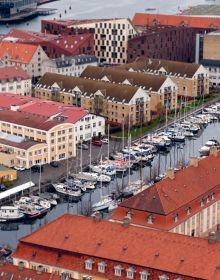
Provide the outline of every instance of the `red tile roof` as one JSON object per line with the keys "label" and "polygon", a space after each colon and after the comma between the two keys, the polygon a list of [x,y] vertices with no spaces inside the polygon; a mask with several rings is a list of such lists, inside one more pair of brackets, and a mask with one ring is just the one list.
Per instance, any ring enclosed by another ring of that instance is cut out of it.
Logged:
{"label": "red tile roof", "polygon": [[1,81],[1,80],[16,79],[20,78],[21,80],[25,80],[30,79],[30,77],[21,67],[13,66],[5,66],[0,68],[0,83]]}
{"label": "red tile roof", "polygon": [[32,147],[39,144],[45,144],[44,142],[40,142],[29,140],[25,140],[21,142],[17,142],[11,141],[1,138],[0,139],[0,144],[7,145],[5,146],[15,147],[23,150],[27,150]]}
{"label": "red tile roof", "polygon": [[166,178],[155,184],[137,195],[126,200],[120,204],[120,208],[121,207],[138,210],[161,215],[167,215],[188,204],[197,199],[199,204],[199,198],[204,198],[204,195],[208,193],[210,196],[211,191],[220,185],[220,151],[217,156],[211,155],[208,157],[199,161],[198,167],[190,166],[182,170],[175,173],[175,178],[173,179]]}
{"label": "red tile roof", "polygon": [[17,63],[22,63],[26,64],[30,62],[33,56],[37,50],[38,48],[38,46],[25,44],[19,43],[13,42],[15,43],[9,42],[8,42],[2,41],[4,42],[0,42],[0,59],[4,59],[4,58],[6,54],[9,56],[8,59],[10,61],[19,62]]}
{"label": "red tile roof", "polygon": [[[77,265],[71,260],[75,253],[87,256],[138,266],[146,268],[150,268],[187,276],[213,280],[220,279],[219,259],[220,257],[220,243],[210,244],[207,240],[198,238],[192,237],[135,226],[123,227],[121,223],[106,221],[95,222],[92,218],[66,214],[29,235],[20,239],[20,242],[13,256],[13,257],[36,262],[72,269]],[[57,258],[57,252],[61,252],[62,256],[59,261]],[[33,257],[33,250],[37,252]],[[158,252],[158,256],[154,255]]]}
{"label": "red tile roof", "polygon": [[42,274],[37,273],[37,271],[36,270],[26,269],[19,270],[17,266],[5,264],[5,265],[0,266],[0,280],[24,280],[55,280],[62,279],[58,276],[43,272]]}
{"label": "red tile roof", "polygon": [[[81,108],[70,105],[66,105],[61,103],[47,100],[42,100],[26,96],[21,96],[16,94],[6,93],[0,93],[1,102],[0,107],[6,109],[10,109],[11,106],[19,106],[19,112],[9,110],[5,111],[5,110],[0,111],[0,120],[11,121],[15,123],[19,122],[22,126],[26,124],[28,126],[33,125],[33,127],[41,129],[49,129],[56,125],[61,123],[55,120],[55,115],[61,115],[67,118],[62,122],[70,123],[74,123],[76,122],[88,114],[88,111],[84,110]],[[48,119],[54,116],[54,121]]]}
{"label": "red tile roof", "polygon": [[136,13],[134,16],[132,21],[134,25],[139,26],[149,26],[157,24],[158,25],[180,26],[185,25],[191,27],[195,27],[206,28],[210,27],[215,28],[220,28],[220,18],[216,17],[206,17],[192,16],[174,15],[154,14],[140,13]]}

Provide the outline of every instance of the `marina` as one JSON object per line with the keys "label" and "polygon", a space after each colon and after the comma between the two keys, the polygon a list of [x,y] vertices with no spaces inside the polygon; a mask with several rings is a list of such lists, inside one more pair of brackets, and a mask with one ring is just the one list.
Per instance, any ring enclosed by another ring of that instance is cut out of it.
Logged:
{"label": "marina", "polygon": [[[194,132],[192,137],[184,136],[184,141],[174,140],[172,131],[179,135],[181,131],[187,131],[186,121],[177,122],[163,131],[154,136],[154,135],[143,136],[142,143],[139,139],[132,143],[128,142],[128,146],[121,151],[111,156],[112,160],[102,159],[100,163],[92,166],[93,170],[89,173],[85,171],[70,175],[69,178],[58,184],[50,187],[51,193],[44,194],[40,194],[41,199],[37,196],[23,196],[12,206],[15,212],[18,210],[27,216],[18,222],[6,222],[2,221],[0,224],[0,240],[4,240],[0,246],[4,246],[9,244],[14,248],[17,243],[17,239],[22,236],[29,233],[64,213],[74,213],[86,215],[90,215],[96,211],[100,211],[106,215],[117,207],[117,203],[125,198],[135,194],[156,182],[164,178],[166,170],[174,167],[176,171],[187,165],[191,157],[195,157],[204,156],[199,149],[211,141],[216,143],[220,140],[218,136],[220,132],[220,124],[218,120],[218,104],[207,109],[202,112],[197,113],[195,116],[187,117],[188,121],[200,121],[200,130]],[[114,160],[113,157],[119,157],[126,165],[125,169],[111,174],[111,179],[98,180],[95,170],[100,174],[108,169],[102,167],[108,165],[113,170],[114,168],[112,163],[118,159]],[[143,159],[143,154],[148,155],[152,155],[145,163]],[[207,113],[210,109],[214,110],[212,114]],[[58,186],[61,190],[56,193]],[[209,145],[212,147],[217,145]]]}

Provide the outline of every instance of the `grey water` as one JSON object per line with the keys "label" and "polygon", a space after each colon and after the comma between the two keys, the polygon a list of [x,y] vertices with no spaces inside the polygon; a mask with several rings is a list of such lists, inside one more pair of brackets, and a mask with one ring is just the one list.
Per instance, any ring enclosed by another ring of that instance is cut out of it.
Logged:
{"label": "grey water", "polygon": [[[132,18],[136,12],[145,12],[146,9],[150,8],[154,8],[153,14],[154,13],[176,14],[180,9],[182,10],[193,5],[203,4],[208,3],[204,0],[171,0],[167,1],[157,0],[110,0],[112,1],[102,0],[59,0],[52,2],[39,7],[46,8],[53,8],[57,9],[56,13],[51,15],[45,16],[40,16],[25,22],[6,25],[0,25],[0,34],[6,33],[13,28],[26,29],[34,31],[40,31],[41,21],[43,19],[75,19],[98,18],[104,18],[127,17]],[[69,8],[71,5],[71,11]]]}
{"label": "grey water", "polygon": [[[200,131],[197,136],[192,139],[187,139],[185,144],[179,144],[173,145],[169,153],[163,154],[157,154],[152,163],[152,167],[148,166],[143,166],[143,182],[149,182],[150,176],[153,172],[160,173],[164,173],[169,167],[176,167],[182,164],[187,164],[192,156],[199,156],[198,149],[209,140],[214,138],[220,141],[220,122],[216,122],[208,125],[205,129]],[[101,193],[98,187],[94,192],[86,193],[78,203],[65,202],[61,202],[44,217],[28,223],[12,224],[17,227],[13,230],[0,230],[0,245],[9,245],[13,248],[17,246],[18,239],[30,233],[65,213],[85,214],[91,204],[99,201]],[[103,184],[102,191],[102,195],[108,195],[117,190],[118,186],[128,183],[128,175],[122,177],[117,176],[108,184]],[[136,170],[132,170],[131,175],[131,182],[134,182],[140,179],[140,170],[137,168]]]}

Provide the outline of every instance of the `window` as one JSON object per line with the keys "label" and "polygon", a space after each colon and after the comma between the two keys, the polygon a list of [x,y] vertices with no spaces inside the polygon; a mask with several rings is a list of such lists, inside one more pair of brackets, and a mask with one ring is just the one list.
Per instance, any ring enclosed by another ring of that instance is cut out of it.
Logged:
{"label": "window", "polygon": [[187,215],[189,215],[191,211],[191,207],[186,207],[186,211]]}
{"label": "window", "polygon": [[153,224],[153,216],[151,215],[149,215],[147,219],[147,223],[149,224]]}
{"label": "window", "polygon": [[115,276],[121,276],[122,272],[122,267],[119,265],[115,266],[114,265],[114,270]]}
{"label": "window", "polygon": [[141,271],[140,274],[140,280],[148,280],[148,279],[150,275],[150,273],[149,272],[145,270],[146,271]]}
{"label": "window", "polygon": [[210,196],[212,200],[216,197],[214,197],[214,192],[212,192]]}
{"label": "window", "polygon": [[205,204],[204,203],[203,199],[201,199],[200,198],[199,203],[201,207]]}
{"label": "window", "polygon": [[105,262],[101,262],[99,263],[98,264],[98,272],[105,273],[106,262],[105,264]]}
{"label": "window", "polygon": [[134,275],[135,269],[131,267],[127,269],[127,278],[130,279],[134,279]]}
{"label": "window", "polygon": [[177,222],[178,220],[178,214],[176,213],[174,213],[173,216],[174,221]]}
{"label": "window", "polygon": [[169,277],[168,276],[164,274],[164,275],[159,276],[159,280],[169,280]]}
{"label": "window", "polygon": [[87,259],[85,262],[85,269],[90,270],[92,270],[94,262],[92,259]]}

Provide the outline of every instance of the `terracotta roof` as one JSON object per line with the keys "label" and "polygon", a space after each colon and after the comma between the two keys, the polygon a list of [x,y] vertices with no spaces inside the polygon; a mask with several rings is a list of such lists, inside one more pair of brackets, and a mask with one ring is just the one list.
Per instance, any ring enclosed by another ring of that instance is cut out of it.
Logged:
{"label": "terracotta roof", "polygon": [[43,272],[42,274],[37,273],[37,271],[36,270],[26,269],[19,270],[17,266],[6,264],[1,266],[0,267],[0,280],[24,280],[56,280],[61,279],[60,277],[56,275],[52,275],[48,273]]}
{"label": "terracotta roof", "polygon": [[152,91],[158,92],[161,87],[165,81],[166,81],[167,77],[163,76],[147,74],[134,72],[124,71],[124,69],[118,68],[105,67],[101,67],[87,66],[87,67],[83,72],[80,77],[96,79],[99,80],[106,76],[110,81],[111,82],[121,83],[125,81],[126,80],[128,80],[132,86],[145,87],[148,91],[151,87]]}
{"label": "terracotta roof", "polygon": [[[25,118],[21,121],[19,116],[18,118],[19,122],[26,123],[32,125],[31,121],[33,120],[33,124],[36,128],[42,125],[42,121],[46,122],[45,123],[44,127],[48,127],[61,123],[55,120],[55,115],[61,115],[67,117],[62,122],[74,123],[88,114],[89,113],[81,108],[70,105],[66,105],[61,103],[48,100],[42,100],[34,98],[27,96],[21,96],[16,94],[6,93],[0,93],[1,102],[0,107],[6,109],[10,109],[11,106],[19,106],[19,112],[16,112],[7,110],[5,117],[4,110],[0,112],[0,116],[4,116],[3,119],[10,119],[16,121],[15,115],[17,115]],[[55,121],[49,120],[49,119],[54,116]],[[10,113],[10,117],[6,116]]]}
{"label": "terracotta roof", "polygon": [[180,74],[181,77],[184,77],[184,75],[189,78],[192,78],[193,76],[199,68],[201,66],[198,64],[192,63],[188,63],[176,61],[166,60],[160,59],[142,58],[138,58],[135,62],[119,66],[119,68],[129,70],[129,69],[133,69],[135,71],[152,72],[152,75],[154,70],[159,71],[163,67],[166,71],[168,75],[169,73],[172,77],[175,74]]}
{"label": "terracotta roof", "polygon": [[1,80],[16,79],[20,78],[21,80],[25,80],[30,79],[30,77],[21,67],[13,66],[5,66],[0,68],[0,83],[1,81]]}
{"label": "terracotta roof", "polygon": [[218,186],[220,186],[220,153],[216,156],[212,155],[199,161],[198,167],[190,166],[186,168],[175,173],[175,177],[173,180],[166,178],[155,184],[137,195],[126,200],[120,204],[120,207],[139,210],[162,215],[167,215],[173,212],[183,206],[188,204],[196,199],[204,198],[204,194],[211,191]]}
{"label": "terracotta roof", "polygon": [[1,144],[17,148],[24,150],[27,150],[32,147],[39,144],[47,144],[44,142],[40,142],[28,140],[20,142],[15,142],[0,138],[0,144]]}
{"label": "terracotta roof", "polygon": [[[76,262],[71,261],[75,255],[70,253],[75,253],[91,257],[96,257],[105,260],[109,260],[124,264],[125,263],[146,268],[150,268],[201,279],[220,279],[219,261],[220,253],[220,243],[210,244],[207,240],[199,238],[186,236],[157,230],[148,229],[136,226],[123,227],[121,223],[106,221],[95,222],[92,218],[66,214],[27,236],[21,239],[13,257],[30,260],[44,264],[48,264],[71,269],[76,268]],[[57,258],[57,251],[63,254],[59,261]],[[37,252],[33,258],[33,251]],[[159,253],[157,257],[154,254]]]}
{"label": "terracotta roof", "polygon": [[33,56],[37,50],[38,48],[38,46],[26,44],[18,43],[7,42],[3,41],[4,42],[0,42],[0,58],[3,60],[6,54],[9,56],[8,59],[10,61],[14,61],[20,63],[24,63],[26,64],[30,62]]}
{"label": "terracotta roof", "polygon": [[46,86],[47,87],[52,87],[54,83],[57,83],[62,90],[65,89],[65,92],[72,91],[77,86],[85,95],[85,93],[89,95],[95,93],[99,90],[107,97],[113,98],[117,101],[121,102],[121,101],[125,100],[125,102],[129,102],[135,94],[137,92],[137,88],[135,87],[124,85],[115,84],[109,83],[77,77],[61,75],[61,74],[50,73],[46,73],[40,80],[37,85],[42,87]]}
{"label": "terracotta roof", "polygon": [[13,111],[9,110],[0,110],[0,121],[17,124],[20,125],[28,127],[36,128],[37,129],[47,131],[54,127],[55,126],[60,124],[60,122],[51,120],[47,120],[49,119],[45,117],[40,115],[35,115],[22,112]]}
{"label": "terracotta roof", "polygon": [[155,24],[160,25],[182,26],[196,27],[205,28],[209,27],[216,28],[220,28],[220,18],[216,17],[195,16],[175,15],[154,14],[140,13],[136,13],[134,16],[132,21],[134,25],[138,26],[155,25]]}

